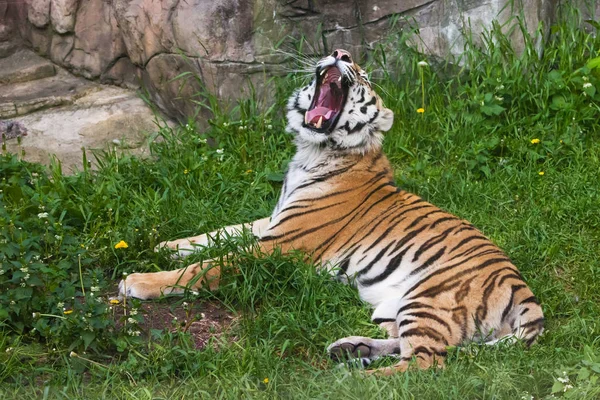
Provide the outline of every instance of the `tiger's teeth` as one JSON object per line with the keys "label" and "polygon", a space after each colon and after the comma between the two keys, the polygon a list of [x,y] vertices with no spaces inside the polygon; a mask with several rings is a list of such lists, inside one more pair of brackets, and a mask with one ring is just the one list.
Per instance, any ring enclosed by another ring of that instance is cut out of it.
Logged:
{"label": "tiger's teeth", "polygon": [[304,120],[305,124],[308,124],[309,120],[308,122],[308,116],[306,112],[305,115]]}
{"label": "tiger's teeth", "polygon": [[321,77],[327,70],[325,69],[324,69],[320,72]]}
{"label": "tiger's teeth", "polygon": [[342,79],[341,75],[338,79],[338,82],[342,80]]}
{"label": "tiger's teeth", "polygon": [[323,119],[322,115],[317,122],[318,123],[314,126],[318,129],[320,129],[322,124]]}

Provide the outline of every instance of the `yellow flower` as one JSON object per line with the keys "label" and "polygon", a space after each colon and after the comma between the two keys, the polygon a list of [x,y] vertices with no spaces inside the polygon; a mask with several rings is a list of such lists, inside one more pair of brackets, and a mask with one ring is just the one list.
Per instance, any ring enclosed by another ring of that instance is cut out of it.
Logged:
{"label": "yellow flower", "polygon": [[264,378],[263,381],[264,384],[268,384],[269,382],[269,378]]}
{"label": "yellow flower", "polygon": [[72,311],[74,310],[65,310],[64,309],[63,314],[68,315],[74,312]]}
{"label": "yellow flower", "polygon": [[116,299],[112,299],[108,302],[111,304],[120,304],[120,300]]}
{"label": "yellow flower", "polygon": [[541,139],[535,138],[530,141],[532,145],[533,144],[538,144],[542,141],[539,140]]}
{"label": "yellow flower", "polygon": [[245,174],[249,174],[253,172],[253,170],[249,169],[245,171]]}
{"label": "yellow flower", "polygon": [[188,169],[184,169],[183,173],[186,174],[190,173],[189,172],[189,170]]}
{"label": "yellow flower", "polygon": [[122,240],[114,246],[115,249],[128,248],[128,244],[124,241]]}
{"label": "yellow flower", "polygon": [[538,171],[538,175],[543,176],[544,175],[544,171],[540,171],[539,173]]}
{"label": "yellow flower", "polygon": [[416,111],[416,112],[421,114],[425,112],[425,109],[423,108],[418,108]]}

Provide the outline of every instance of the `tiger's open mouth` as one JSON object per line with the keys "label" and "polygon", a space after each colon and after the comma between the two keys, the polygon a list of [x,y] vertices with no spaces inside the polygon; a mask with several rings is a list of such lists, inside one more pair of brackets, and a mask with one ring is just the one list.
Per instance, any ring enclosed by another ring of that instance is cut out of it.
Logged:
{"label": "tiger's open mouth", "polygon": [[305,125],[314,130],[321,132],[331,132],[336,125],[345,104],[348,92],[348,80],[343,75],[338,67],[335,65],[317,69],[317,78],[316,87],[312,102],[305,114]]}

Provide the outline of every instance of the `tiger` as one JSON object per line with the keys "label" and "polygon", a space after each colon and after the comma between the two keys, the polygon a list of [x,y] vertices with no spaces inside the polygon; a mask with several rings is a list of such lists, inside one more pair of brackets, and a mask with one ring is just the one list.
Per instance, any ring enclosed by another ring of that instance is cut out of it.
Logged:
{"label": "tiger", "polygon": [[[352,336],[340,339],[328,346],[327,352],[333,360],[359,360],[366,368],[372,360],[386,356],[397,357],[397,364],[373,370],[386,375],[405,371],[412,365],[422,369],[444,366],[448,348],[473,342],[493,344],[506,339],[521,340],[529,347],[544,330],[544,318],[541,306],[517,268],[503,252],[470,223],[446,212],[398,186],[390,163],[382,151],[383,134],[391,129],[395,116],[374,90],[368,76],[346,50],[338,49],[316,63],[315,74],[308,85],[295,91],[287,103],[287,131],[293,135],[296,151],[288,167],[279,198],[271,216],[250,223],[229,226],[208,234],[161,243],[181,257],[193,253],[198,247],[210,246],[215,234],[239,235],[247,229],[257,238],[259,254],[269,254],[278,248],[283,253],[300,250],[313,260],[316,267],[326,267],[336,280],[355,286],[361,298],[373,308],[372,322],[381,326],[387,334],[386,339]],[[221,270],[208,260],[173,271],[130,274],[118,284],[120,296],[150,299],[204,286],[212,290],[218,288]]]}

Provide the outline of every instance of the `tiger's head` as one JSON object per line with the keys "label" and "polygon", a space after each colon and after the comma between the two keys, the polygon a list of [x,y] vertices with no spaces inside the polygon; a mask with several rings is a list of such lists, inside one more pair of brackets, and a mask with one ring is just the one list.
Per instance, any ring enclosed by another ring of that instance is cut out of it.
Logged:
{"label": "tiger's head", "polygon": [[295,91],[288,103],[287,117],[288,121],[287,130],[296,135],[296,141],[305,144],[313,144],[323,147],[330,147],[337,150],[351,150],[363,152],[380,146],[383,138],[383,133],[391,128],[393,121],[393,112],[385,107],[380,97],[372,88],[367,75],[352,59],[346,50],[337,49],[330,55],[323,58],[317,63],[315,76],[309,85]]}

